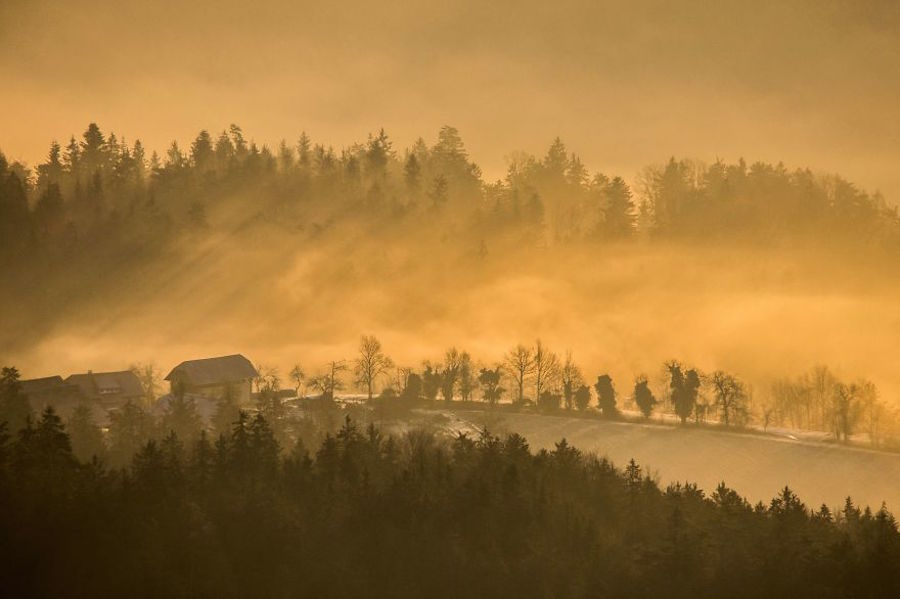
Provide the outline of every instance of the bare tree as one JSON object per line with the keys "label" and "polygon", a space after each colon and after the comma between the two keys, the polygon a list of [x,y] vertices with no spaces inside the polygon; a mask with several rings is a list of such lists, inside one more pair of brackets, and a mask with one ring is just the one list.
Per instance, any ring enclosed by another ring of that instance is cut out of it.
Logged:
{"label": "bare tree", "polygon": [[710,380],[713,387],[716,405],[720,412],[723,424],[728,427],[735,420],[741,421],[746,414],[748,394],[744,383],[732,375],[720,370],[712,374]]}
{"label": "bare tree", "polygon": [[281,380],[277,367],[266,366],[261,364],[255,366],[257,373],[253,380],[256,387],[257,394],[261,393],[265,390],[272,391],[277,391],[280,387]]}
{"label": "bare tree", "polygon": [[470,356],[467,352],[463,352],[460,357],[459,374],[459,390],[462,401],[469,401],[478,384],[473,364]]}
{"label": "bare tree", "polygon": [[157,366],[153,362],[142,364],[138,363],[131,366],[130,370],[137,376],[140,381],[143,392],[143,396],[145,407],[149,408],[155,400],[160,387],[160,372]]}
{"label": "bare tree", "polygon": [[863,419],[866,431],[868,434],[870,443],[874,446],[879,446],[881,442],[882,427],[885,420],[887,420],[887,411],[884,405],[879,401],[877,389],[873,383],[867,380],[861,380],[857,382],[860,392],[860,398],[862,405]]}
{"label": "bare tree", "polygon": [[543,390],[550,390],[558,384],[560,376],[560,365],[558,356],[550,350],[538,339],[536,342],[534,353],[534,373],[535,397],[540,398]]}
{"label": "bare tree", "polygon": [[301,388],[305,382],[306,376],[304,371],[299,363],[294,365],[289,374],[290,379],[294,384],[295,394],[299,397]]}
{"label": "bare tree", "polygon": [[265,367],[260,362],[255,365],[256,374],[253,378],[253,383],[256,389],[256,393],[260,393],[263,385],[265,381],[265,373],[264,375]]}
{"label": "bare tree", "polygon": [[524,402],[524,389],[525,383],[534,371],[534,355],[532,349],[520,344],[508,352],[504,359],[504,368],[514,380],[517,387],[516,403],[520,403]]}
{"label": "bare tree", "polygon": [[838,382],[833,387],[832,429],[836,439],[847,442],[856,431],[856,427],[863,413],[862,389],[858,383],[846,384]]}
{"label": "bare tree", "polygon": [[397,366],[395,370],[395,383],[398,394],[403,395],[408,383],[409,377],[413,372],[413,369],[409,367],[401,367]]}
{"label": "bare tree", "polygon": [[383,353],[381,344],[375,336],[362,336],[360,341],[359,356],[355,362],[354,371],[358,385],[366,388],[368,399],[372,399],[375,382],[381,376],[387,373],[394,365],[391,359]]}
{"label": "bare tree", "polygon": [[469,356],[465,352],[461,353],[454,347],[446,351],[444,368],[440,371],[441,381],[440,385],[441,393],[445,401],[452,401],[454,390],[464,362],[469,360]]}
{"label": "bare tree", "polygon": [[577,390],[580,386],[584,384],[582,372],[573,360],[571,351],[567,351],[566,358],[561,370],[561,377],[563,388],[564,409],[570,410],[575,407],[574,397]]}
{"label": "bare tree", "polygon": [[325,398],[330,399],[334,399],[335,392],[339,391],[344,389],[344,384],[340,376],[341,373],[345,372],[349,369],[342,359],[341,361],[331,361],[327,366],[327,371],[323,374],[314,377],[311,381],[311,385],[315,388],[320,390]]}
{"label": "bare tree", "polygon": [[807,413],[807,428],[813,428],[811,413],[811,408],[815,407],[819,413],[819,430],[826,430],[830,423],[833,404],[832,400],[835,395],[835,387],[839,384],[837,379],[827,366],[817,364],[808,376],[810,389],[809,402],[806,407]]}
{"label": "bare tree", "polygon": [[769,427],[777,417],[778,413],[777,403],[773,395],[771,394],[763,398],[758,408],[760,420],[763,426],[763,431],[766,432]]}
{"label": "bare tree", "polygon": [[[802,427],[804,420],[804,416],[808,411],[812,395],[812,390],[808,376],[799,377],[796,381],[789,378],[780,378],[772,383],[770,394],[772,403],[772,416],[780,424],[788,423],[793,428]],[[812,427],[812,422],[806,422],[806,428]]]}

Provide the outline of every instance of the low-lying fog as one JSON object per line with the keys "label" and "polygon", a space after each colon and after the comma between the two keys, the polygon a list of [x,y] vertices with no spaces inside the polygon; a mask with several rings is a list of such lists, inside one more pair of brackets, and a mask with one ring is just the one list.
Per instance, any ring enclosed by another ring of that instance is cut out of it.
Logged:
{"label": "low-lying fog", "polygon": [[662,362],[673,357],[706,370],[721,368],[736,372],[764,393],[771,378],[800,373],[815,364],[827,364],[844,378],[871,378],[889,403],[900,391],[896,354],[900,330],[900,288],[887,269],[853,260],[845,264],[839,253],[811,252],[780,247],[747,249],[632,243],[615,246],[561,245],[536,249],[488,249],[483,258],[467,239],[416,232],[412,240],[375,240],[347,224],[315,236],[248,225],[229,236],[203,236],[185,242],[178,251],[68,310],[63,306],[31,334],[9,339],[5,360],[17,364],[25,377],[126,367],[135,362],[153,362],[165,370],[185,359],[241,352],[257,363],[279,368],[284,378],[292,365],[300,361],[310,375],[333,359],[353,359],[360,334],[375,334],[398,365],[417,367],[425,359],[440,360],[445,349],[456,345],[487,365],[497,362],[511,345],[540,338],[560,354],[570,349],[588,379],[610,371],[620,391],[628,392],[635,374],[659,375]]}

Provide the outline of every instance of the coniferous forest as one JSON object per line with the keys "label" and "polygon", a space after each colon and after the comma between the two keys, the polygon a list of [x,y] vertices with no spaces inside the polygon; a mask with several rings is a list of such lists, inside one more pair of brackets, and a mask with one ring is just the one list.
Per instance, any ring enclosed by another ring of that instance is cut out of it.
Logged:
{"label": "coniferous forest", "polygon": [[318,447],[281,448],[264,416],[243,414],[217,437],[195,431],[181,438],[174,431],[145,443],[121,469],[75,459],[65,426],[51,408],[16,434],[0,436],[0,530],[4,589],[12,596],[394,597],[448,596],[582,597],[711,596],[756,597],[890,597],[900,591],[900,539],[895,518],[883,507],[875,511],[848,502],[838,511],[807,505],[787,487],[767,504],[752,505],[723,484],[708,494],[688,482],[662,488],[633,461],[621,468],[560,441],[552,451],[531,452],[526,439],[514,434],[499,438],[489,433],[446,440],[419,429],[398,436],[382,434],[374,425],[362,430],[348,416],[336,434],[327,434]]}
{"label": "coniferous forest", "polygon": [[0,157],[3,265],[33,264],[58,259],[61,253],[93,251],[122,252],[150,251],[177,235],[211,225],[207,216],[231,197],[251,191],[257,218],[277,218],[288,226],[325,227],[339,219],[363,219],[380,228],[415,221],[432,237],[451,234],[473,239],[487,248],[508,236],[517,243],[554,244],[580,240],[607,242],[641,236],[707,241],[734,238],[769,243],[786,240],[896,248],[900,227],[896,209],[879,194],[870,195],[842,177],[762,162],[704,163],[661,156],[661,164],[645,168],[630,186],[621,175],[590,171],[558,137],[541,157],[518,153],[509,158],[506,177],[488,182],[470,159],[458,130],[444,125],[431,146],[421,137],[410,148],[396,148],[384,129],[339,151],[304,134],[271,148],[250,141],[236,124],[216,136],[204,130],[184,150],[174,141],[162,156],[113,133],[106,134],[93,122],[79,137],[51,144],[45,161],[32,168]]}

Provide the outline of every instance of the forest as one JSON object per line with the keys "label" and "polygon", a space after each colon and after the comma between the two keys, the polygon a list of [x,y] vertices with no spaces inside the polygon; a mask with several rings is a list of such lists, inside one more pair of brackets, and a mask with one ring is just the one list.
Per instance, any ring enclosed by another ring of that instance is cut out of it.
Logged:
{"label": "forest", "polygon": [[243,413],[216,435],[195,431],[180,435],[173,430],[143,443],[128,463],[113,468],[98,459],[78,460],[63,421],[50,407],[13,435],[4,427],[0,442],[0,526],[3,537],[0,564],[6,590],[15,596],[174,596],[421,597],[495,596],[596,597],[696,596],[889,597],[900,591],[900,540],[896,520],[884,506],[874,511],[848,499],[839,510],[807,505],[787,487],[765,504],[752,505],[723,484],[708,494],[688,482],[662,487],[633,460],[622,469],[560,441],[553,450],[531,451],[526,439],[514,434],[501,438],[488,433],[446,439],[424,429],[388,436],[373,425],[362,429],[348,415],[336,433],[327,433],[317,447],[282,447],[263,413]]}
{"label": "forest", "polygon": [[283,140],[275,149],[249,141],[237,124],[215,136],[202,130],[185,151],[174,141],[162,157],[111,133],[106,135],[92,122],[78,140],[73,135],[64,146],[52,142],[45,161],[33,169],[0,156],[0,221],[4,225],[0,253],[5,265],[59,259],[60,252],[83,252],[104,244],[127,252],[210,224],[206,216],[223,197],[252,188],[259,212],[312,219],[315,227],[356,214],[385,226],[387,221],[419,220],[434,235],[464,235],[476,240],[483,251],[510,235],[517,243],[556,244],[583,238],[604,242],[643,235],[704,241],[725,238],[770,242],[785,239],[896,247],[900,234],[897,210],[879,194],[870,195],[837,175],[820,175],[809,169],[789,169],[782,164],[716,162],[711,165],[673,158],[639,172],[633,190],[622,176],[591,172],[558,137],[541,158],[521,153],[510,155],[505,179],[485,182],[478,165],[471,161],[459,132],[451,126],[442,127],[433,146],[420,137],[411,147],[398,151],[384,130],[339,151],[302,134],[292,143]]}
{"label": "forest", "polygon": [[263,415],[281,447],[318,446],[324,433],[336,433],[342,408],[364,423],[405,427],[417,423],[416,410],[475,410],[489,415],[516,412],[598,418],[626,423],[713,428],[725,432],[767,434],[772,427],[782,434],[807,434],[807,440],[900,452],[900,414],[895,406],[881,397],[874,383],[865,379],[843,380],[823,364],[797,376],[778,377],[768,389],[757,389],[736,374],[722,370],[706,371],[673,359],[662,364],[657,374],[636,373],[630,381],[617,381],[607,372],[587,376],[571,352],[561,356],[539,339],[533,345],[518,344],[509,349],[499,362],[487,363],[454,346],[438,360],[426,359],[418,367],[398,366],[375,335],[363,335],[353,359],[338,359],[312,371],[297,361],[285,375],[275,366],[256,364],[249,399],[241,399],[234,383],[208,395],[188,391],[183,384],[172,384],[165,390],[159,368],[151,363],[131,366],[142,393],[141,398],[116,400],[104,406],[96,397],[62,395],[29,397],[16,367],[4,367],[0,379],[0,420],[15,432],[33,420],[44,407],[53,407],[66,421],[74,454],[81,461],[100,459],[118,466],[126,465],[146,442],[174,430],[181,438],[193,437],[200,429],[213,436],[227,433],[242,409]]}

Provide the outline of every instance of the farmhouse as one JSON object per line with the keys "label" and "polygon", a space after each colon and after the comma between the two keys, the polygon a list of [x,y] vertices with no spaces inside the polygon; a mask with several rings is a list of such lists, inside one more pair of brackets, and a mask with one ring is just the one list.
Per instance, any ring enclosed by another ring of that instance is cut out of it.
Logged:
{"label": "farmhouse", "polygon": [[176,366],[165,378],[170,384],[170,393],[188,393],[218,398],[223,396],[230,389],[238,403],[248,403],[251,397],[252,381],[258,374],[250,361],[241,354],[185,361]]}
{"label": "farmhouse", "polygon": [[81,391],[77,386],[67,384],[59,375],[34,379],[28,379],[20,381],[21,389],[23,393],[27,398],[33,410],[40,412],[49,406],[53,406],[56,411],[64,415],[68,415],[81,399]]}
{"label": "farmhouse", "polygon": [[137,376],[131,370],[121,371],[96,373],[91,371],[83,374],[74,374],[65,379],[65,384],[78,388],[81,398],[95,401],[103,408],[111,408],[123,405],[128,401],[139,402],[144,398],[143,388]]}

